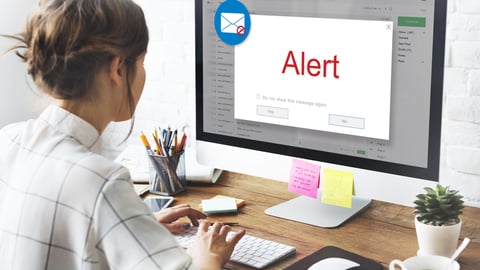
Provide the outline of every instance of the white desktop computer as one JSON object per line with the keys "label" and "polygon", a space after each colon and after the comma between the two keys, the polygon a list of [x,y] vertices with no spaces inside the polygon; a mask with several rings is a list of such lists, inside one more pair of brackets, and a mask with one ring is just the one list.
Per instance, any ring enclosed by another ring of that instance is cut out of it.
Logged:
{"label": "white desktop computer", "polygon": [[[438,181],[442,108],[445,35],[447,0],[244,0],[210,1],[195,0],[196,51],[196,114],[197,158],[200,163],[214,167],[288,182],[293,159],[305,160],[324,168],[333,168],[353,173],[355,193],[353,209],[346,217],[362,210],[373,199],[411,206],[416,194],[425,186],[433,185]],[[328,212],[340,212],[339,208],[322,212],[325,206],[319,200],[301,197],[266,210],[267,214],[328,227],[338,224]]]}

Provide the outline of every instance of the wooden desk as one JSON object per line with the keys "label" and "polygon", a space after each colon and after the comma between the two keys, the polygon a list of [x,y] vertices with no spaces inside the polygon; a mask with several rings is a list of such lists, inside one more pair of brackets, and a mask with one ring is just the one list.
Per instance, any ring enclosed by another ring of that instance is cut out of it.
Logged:
{"label": "wooden desk", "polygon": [[[246,200],[246,205],[239,209],[239,214],[220,217],[216,216],[208,219],[226,222],[239,222],[241,227],[249,234],[295,246],[298,254],[272,266],[268,269],[283,269],[319,249],[325,246],[332,245],[380,262],[387,270],[390,260],[397,258],[402,260],[415,255],[418,248],[413,218],[413,208],[377,201],[373,201],[369,208],[353,219],[339,227],[334,229],[327,229],[269,216],[264,213],[264,209],[298,196],[287,191],[287,183],[259,178],[228,172],[224,172],[219,180],[215,185],[207,186],[189,186],[187,191],[175,196],[175,203],[188,203],[196,209],[203,199],[207,199],[219,194],[241,198]],[[469,237],[472,241],[458,259],[462,270],[480,270],[480,208],[467,207],[462,215],[463,225],[460,238]],[[227,269],[250,269],[241,265],[229,263]]]}

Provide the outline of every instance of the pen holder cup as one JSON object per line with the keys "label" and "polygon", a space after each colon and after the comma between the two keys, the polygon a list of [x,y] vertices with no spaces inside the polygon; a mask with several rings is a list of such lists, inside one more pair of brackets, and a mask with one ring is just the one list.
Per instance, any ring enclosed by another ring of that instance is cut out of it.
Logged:
{"label": "pen holder cup", "polygon": [[148,154],[150,162],[150,177],[149,181],[150,187],[150,192],[156,194],[170,196],[177,194],[185,190],[187,186],[185,167],[185,158],[184,151],[182,151],[169,156],[165,156],[153,154]]}

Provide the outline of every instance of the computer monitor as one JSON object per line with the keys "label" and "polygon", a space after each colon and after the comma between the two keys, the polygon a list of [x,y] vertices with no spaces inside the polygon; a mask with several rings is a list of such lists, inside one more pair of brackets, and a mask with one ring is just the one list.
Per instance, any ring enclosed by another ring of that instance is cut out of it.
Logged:
{"label": "computer monitor", "polygon": [[[426,186],[434,185],[439,175],[445,36],[447,0],[441,0],[218,0],[195,0],[196,52],[196,150],[199,163],[214,167],[282,181],[290,181],[292,160],[303,160],[317,165],[322,169],[331,168],[354,173],[355,198],[364,199],[352,215],[364,208],[373,199],[411,206],[416,194]],[[322,226],[291,214],[291,209],[299,206],[293,202],[284,202],[289,207],[266,209],[268,214]],[[318,216],[320,201],[300,196],[308,204],[295,209],[305,209],[305,216]]]}

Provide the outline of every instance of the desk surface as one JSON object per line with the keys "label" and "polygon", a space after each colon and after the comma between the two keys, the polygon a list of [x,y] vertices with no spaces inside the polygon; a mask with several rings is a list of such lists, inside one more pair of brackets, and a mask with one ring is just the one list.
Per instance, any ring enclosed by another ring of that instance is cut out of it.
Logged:
{"label": "desk surface", "polygon": [[[202,199],[207,199],[219,194],[241,198],[246,200],[246,205],[240,208],[237,215],[213,216],[208,219],[226,222],[239,222],[241,228],[246,230],[248,234],[288,244],[296,247],[297,251],[296,255],[273,265],[269,269],[283,269],[319,249],[325,246],[333,245],[379,262],[388,270],[388,265],[391,260],[397,258],[402,260],[415,255],[418,248],[413,218],[413,208],[378,201],[374,200],[367,210],[336,229],[327,229],[269,216],[264,214],[264,210],[272,206],[298,196],[287,191],[287,183],[228,172],[224,172],[216,184],[208,186],[189,186],[187,191],[175,196],[175,203],[189,203],[192,207],[197,208]],[[462,215],[463,225],[460,238],[469,237],[472,241],[458,259],[462,270],[469,270],[480,269],[480,208],[467,207]],[[227,269],[250,269],[250,268],[229,262]]]}

